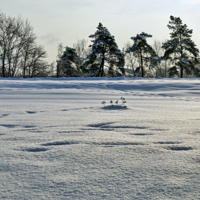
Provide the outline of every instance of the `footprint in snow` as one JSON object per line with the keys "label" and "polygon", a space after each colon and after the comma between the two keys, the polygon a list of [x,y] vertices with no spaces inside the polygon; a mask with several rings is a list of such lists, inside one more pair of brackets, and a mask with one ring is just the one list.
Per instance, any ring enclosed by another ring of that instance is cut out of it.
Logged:
{"label": "footprint in snow", "polygon": [[30,114],[34,114],[38,112],[32,111],[26,111],[26,113]]}
{"label": "footprint in snow", "polygon": [[42,152],[47,151],[50,149],[40,147],[36,147],[34,148],[30,148],[22,149],[22,151],[33,152]]}
{"label": "footprint in snow", "polygon": [[186,151],[193,150],[193,148],[191,147],[177,146],[170,146],[165,149],[176,151]]}

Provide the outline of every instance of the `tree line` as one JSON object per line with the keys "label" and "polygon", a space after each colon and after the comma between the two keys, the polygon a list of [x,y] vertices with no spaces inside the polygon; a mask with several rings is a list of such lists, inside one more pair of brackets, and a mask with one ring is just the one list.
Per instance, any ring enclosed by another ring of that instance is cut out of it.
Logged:
{"label": "tree line", "polygon": [[191,38],[193,30],[188,28],[179,17],[170,16],[170,20],[167,26],[170,31],[170,39],[162,43],[155,40],[153,45],[148,44],[148,39],[153,35],[143,32],[131,38],[132,43],[129,42],[125,44],[122,50],[119,49],[114,37],[102,23],[99,24],[95,33],[89,36],[91,39],[91,45],[88,46],[88,41],[84,39],[79,41],[71,47],[65,47],[61,44],[58,45],[58,56],[56,70],[53,65],[44,60],[47,56],[46,52],[42,46],[37,44],[37,38],[28,20],[24,20],[20,17],[10,17],[3,13],[0,13],[0,77],[61,77],[115,77],[119,76],[144,77],[186,77],[191,76],[196,77],[200,77],[199,58],[199,51]]}
{"label": "tree line", "polygon": [[[188,28],[186,24],[183,24],[182,20],[178,17],[170,16],[168,27],[171,32],[170,35],[170,39],[162,43],[156,40],[152,46],[148,44],[147,39],[153,36],[144,32],[143,32],[131,38],[134,44],[127,43],[121,51],[116,44],[114,36],[111,35],[107,28],[100,23],[99,24],[95,33],[89,36],[92,44],[88,48],[85,46],[86,42],[85,40],[79,41],[75,44],[73,48],[67,47],[65,49],[58,57],[57,64],[57,77],[64,76],[75,76],[104,77],[102,76],[111,77],[122,76],[127,75],[127,71],[131,76],[144,77],[156,77],[160,76],[165,77],[179,77],[181,78],[190,76],[195,77],[200,77],[200,68],[198,67],[199,61],[199,51],[195,44],[191,39],[193,30]],[[62,47],[61,43],[59,47]]]}

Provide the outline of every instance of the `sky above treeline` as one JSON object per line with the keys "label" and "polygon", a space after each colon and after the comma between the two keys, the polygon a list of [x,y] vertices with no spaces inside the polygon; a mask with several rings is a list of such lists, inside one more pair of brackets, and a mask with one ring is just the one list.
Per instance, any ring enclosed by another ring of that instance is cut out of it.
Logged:
{"label": "sky above treeline", "polygon": [[151,45],[155,39],[156,40],[163,41],[170,38],[170,31],[167,27],[170,15],[181,18],[184,24],[187,24],[188,28],[193,30],[193,40],[200,50],[200,0],[117,0],[28,0],[0,0],[0,11],[9,16],[20,16],[24,19],[27,19],[31,23],[38,38],[38,44],[43,45],[48,55],[47,60],[51,62],[56,61],[57,57],[57,48],[59,43],[61,43],[65,46],[73,47],[73,44],[82,39],[87,39],[90,43],[90,39],[88,36],[94,33],[100,21],[110,32],[112,36],[113,34],[119,47],[121,50],[126,42],[132,42],[130,38],[142,32],[145,32],[152,35],[152,39],[148,40]]}

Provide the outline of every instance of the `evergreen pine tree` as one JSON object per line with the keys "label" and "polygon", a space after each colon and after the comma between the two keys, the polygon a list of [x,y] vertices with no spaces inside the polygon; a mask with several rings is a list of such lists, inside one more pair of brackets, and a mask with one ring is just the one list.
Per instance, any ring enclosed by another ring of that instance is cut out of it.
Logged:
{"label": "evergreen pine tree", "polygon": [[57,62],[57,67],[59,70],[59,74],[63,76],[72,77],[78,77],[80,76],[80,72],[78,66],[79,68],[78,64],[80,61],[80,59],[78,55],[76,54],[75,49],[68,47],[66,47],[66,49],[60,58]]}
{"label": "evergreen pine tree", "polygon": [[152,37],[153,36],[146,33],[142,32],[141,34],[137,34],[137,36],[135,37],[131,37],[131,38],[134,42],[133,46],[128,48],[126,51],[126,53],[130,53],[132,52],[134,56],[138,57],[139,67],[134,71],[140,73],[143,78],[145,74],[144,65],[150,63],[150,65],[148,66],[152,67],[156,66],[159,61],[156,54],[154,50],[147,42],[146,38]]}
{"label": "evergreen pine tree", "polygon": [[105,74],[104,69],[106,65],[108,68],[108,76],[120,76],[124,74],[124,54],[119,50],[114,38],[110,33],[106,27],[104,27],[100,22],[95,33],[95,34],[88,36],[91,38],[93,38],[92,42],[94,43],[90,46],[92,49],[91,53],[86,57],[85,61],[81,66],[82,71],[88,74],[88,76],[95,77],[101,77],[105,76]]}
{"label": "evergreen pine tree", "polygon": [[199,51],[194,43],[191,39],[193,31],[192,29],[188,29],[186,24],[183,24],[181,19],[178,17],[170,16],[170,20],[168,25],[167,25],[170,30],[172,31],[170,34],[171,39],[164,43],[163,43],[162,47],[165,51],[164,55],[162,59],[167,60],[172,60],[174,64],[169,70],[169,75],[172,76],[176,76],[174,75],[180,76],[182,79],[184,70],[186,74],[192,75],[192,73],[198,75],[199,73],[198,69],[195,68],[195,66],[198,62],[197,56],[198,58]]}

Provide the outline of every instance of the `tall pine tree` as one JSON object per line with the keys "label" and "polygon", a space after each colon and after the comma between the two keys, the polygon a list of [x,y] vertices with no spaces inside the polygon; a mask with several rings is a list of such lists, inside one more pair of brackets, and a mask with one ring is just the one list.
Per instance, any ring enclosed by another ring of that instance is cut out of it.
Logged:
{"label": "tall pine tree", "polygon": [[153,67],[156,66],[159,61],[159,60],[157,57],[156,53],[152,47],[148,44],[146,38],[151,37],[153,36],[146,33],[142,32],[141,34],[137,34],[137,36],[135,37],[131,37],[131,38],[134,42],[133,46],[128,48],[126,51],[126,53],[128,53],[132,52],[134,56],[135,56],[138,58],[139,66],[137,70],[136,68],[136,72],[142,73],[141,74],[141,75],[143,78],[145,74],[145,70],[144,68],[145,64],[149,63],[149,67]]}
{"label": "tall pine tree", "polygon": [[88,76],[95,77],[101,77],[105,76],[105,65],[108,69],[108,76],[120,76],[124,74],[124,54],[119,50],[114,38],[110,33],[106,27],[104,27],[100,22],[96,30],[95,34],[88,36],[91,38],[93,38],[92,42],[94,43],[90,46],[92,49],[91,53],[86,57],[85,62],[79,67],[83,70],[82,71],[88,74]]}
{"label": "tall pine tree", "polygon": [[170,37],[171,39],[164,43],[163,43],[162,47],[165,51],[164,55],[162,59],[167,60],[172,60],[174,64],[169,70],[169,75],[172,76],[176,76],[174,75],[180,76],[182,79],[183,77],[184,70],[187,75],[192,75],[192,73],[198,75],[199,73],[198,69],[195,68],[195,66],[198,62],[197,56],[198,58],[199,51],[194,43],[191,39],[193,31],[192,29],[188,29],[186,24],[183,24],[181,19],[178,17],[170,16],[170,20],[168,26],[167,24],[168,28],[173,32],[170,33]]}

